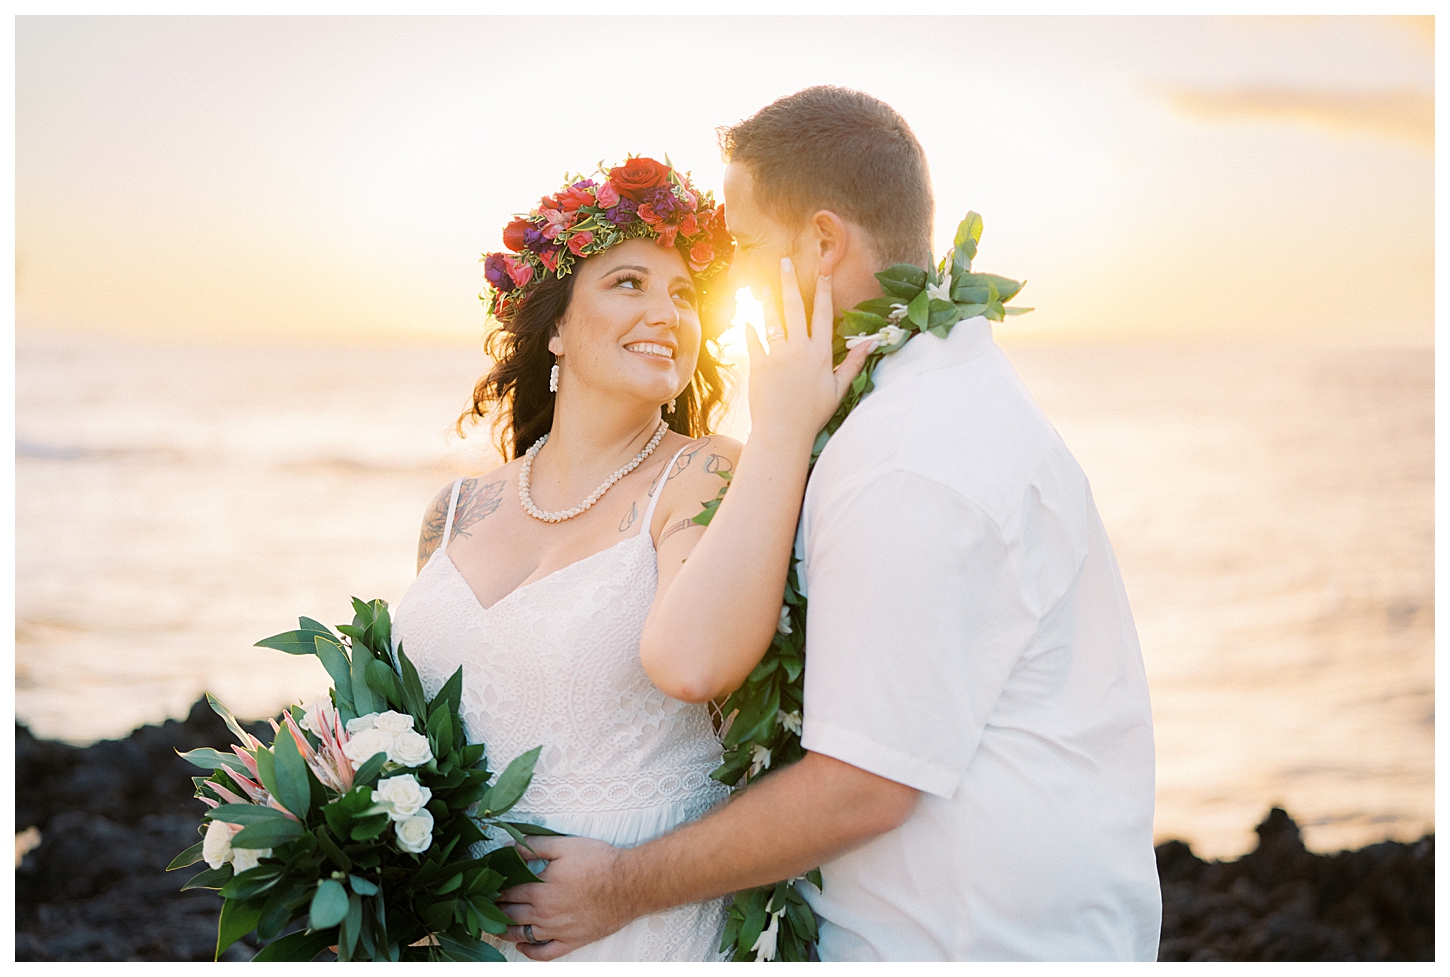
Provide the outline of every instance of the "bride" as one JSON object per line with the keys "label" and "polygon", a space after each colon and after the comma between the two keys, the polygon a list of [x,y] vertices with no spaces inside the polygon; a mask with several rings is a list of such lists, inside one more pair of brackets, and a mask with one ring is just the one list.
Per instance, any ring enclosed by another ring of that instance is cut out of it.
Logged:
{"label": "bride", "polygon": [[[732,247],[721,208],[669,165],[634,157],[595,180],[577,179],[504,228],[505,251],[485,257],[489,303],[500,328],[487,341],[494,368],[478,383],[462,423],[495,414],[506,464],[484,475],[459,479],[439,492],[425,516],[418,550],[419,574],[399,604],[395,632],[432,695],[458,666],[463,666],[462,712],[469,739],[487,743],[494,769],[542,744],[533,782],[513,814],[561,832],[634,847],[722,802],[728,789],[708,777],[722,755],[708,706],[740,685],[765,652],[776,627],[812,442],[870,350],[862,345],[833,373],[829,333],[770,326],[768,354],[749,329],[751,435],[747,445],[708,432],[724,393],[718,365],[701,326],[701,306],[723,290]],[[648,916],[562,960],[716,960],[725,907],[719,899]],[[729,478],[731,489],[707,529],[691,521]],[[525,928],[525,938],[543,944],[550,934]],[[508,942],[499,944],[509,959],[525,960]],[[828,281],[821,280],[817,301],[830,302]],[[782,288],[796,287],[786,267]]]}

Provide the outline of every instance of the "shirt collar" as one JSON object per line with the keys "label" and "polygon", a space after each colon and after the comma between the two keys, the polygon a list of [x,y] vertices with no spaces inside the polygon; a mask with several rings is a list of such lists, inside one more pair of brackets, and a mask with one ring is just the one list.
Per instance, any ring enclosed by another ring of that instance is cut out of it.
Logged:
{"label": "shirt collar", "polygon": [[876,367],[872,377],[874,386],[892,383],[930,371],[958,364],[976,358],[993,345],[991,325],[985,317],[977,316],[957,322],[945,339],[930,333],[920,333],[910,339],[903,348],[883,358]]}

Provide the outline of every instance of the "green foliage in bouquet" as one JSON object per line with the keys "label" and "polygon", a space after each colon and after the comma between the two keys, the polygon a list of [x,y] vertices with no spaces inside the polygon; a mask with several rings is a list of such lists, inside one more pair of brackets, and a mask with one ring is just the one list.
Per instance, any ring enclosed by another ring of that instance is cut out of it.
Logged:
{"label": "green foliage in bouquet", "polygon": [[[285,711],[270,747],[244,731],[229,711],[210,695],[206,698],[241,742],[229,753],[203,748],[182,756],[211,774],[196,778],[197,797],[210,807],[201,829],[206,839],[175,858],[169,870],[205,861],[209,865],[182,888],[216,888],[223,899],[216,954],[253,930],[263,945],[257,961],[307,961],[336,945],[338,960],[503,960],[481,934],[501,935],[510,922],[495,904],[501,889],[537,879],[511,845],[474,859],[469,846],[484,840],[487,827],[499,827],[526,847],[529,834],[554,834],[537,826],[500,820],[528,788],[539,748],[518,757],[494,780],[487,764],[484,744],[467,744],[460,715],[462,668],[430,699],[401,646],[394,657],[386,602],[354,600],[355,618],[335,631],[305,616],[297,629],[256,643],[292,654],[316,654],[335,682],[328,698]],[[305,928],[282,936],[293,922],[304,919]]]}
{"label": "green foliage in bouquet", "polygon": [[[873,387],[872,373],[881,359],[901,349],[914,336],[925,331],[944,338],[958,321],[978,316],[997,321],[1033,310],[1004,305],[1020,291],[1024,283],[971,270],[983,228],[981,217],[970,211],[957,228],[952,249],[933,269],[898,263],[876,274],[885,294],[842,312],[832,340],[837,364],[856,343],[875,340],[876,344],[833,415],[814,441],[810,470],[833,435]],[[742,686],[728,697],[722,708],[728,722],[723,762],[710,776],[734,788],[744,787],[767,770],[788,765],[804,755],[800,744],[807,598],[800,590],[794,554],[787,577],[780,624],[769,649]],[[818,868],[807,875],[735,895],[720,949],[734,960],[805,961],[816,934],[814,919],[795,886],[803,880],[822,886]],[[728,490],[728,482],[693,521],[707,526]]]}

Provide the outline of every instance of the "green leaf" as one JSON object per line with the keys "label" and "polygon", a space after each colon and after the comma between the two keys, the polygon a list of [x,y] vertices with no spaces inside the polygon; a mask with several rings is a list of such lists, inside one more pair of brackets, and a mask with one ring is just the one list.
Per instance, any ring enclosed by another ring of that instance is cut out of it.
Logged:
{"label": "green leaf", "polygon": [[239,772],[246,772],[246,767],[234,753],[220,751],[210,748],[201,748],[184,753],[176,751],[178,756],[195,766],[205,770],[226,769],[235,770]]}
{"label": "green leaf", "polygon": [[352,646],[351,671],[351,697],[355,708],[360,716],[383,711],[370,688],[367,679],[367,665],[375,659],[365,644],[355,641]]}
{"label": "green leaf", "polygon": [[523,795],[531,780],[534,768],[542,749],[540,745],[513,760],[486,793],[480,803],[481,816],[499,815],[509,810]]}
{"label": "green leaf", "polygon": [[332,679],[335,687],[339,694],[344,695],[351,701],[351,666],[340,644],[334,638],[317,635],[314,639],[314,650]]}
{"label": "green leaf", "polygon": [[203,859],[204,842],[199,842],[181,853],[167,866],[166,871],[171,871],[189,866]]}
{"label": "green leaf", "polygon": [[375,696],[380,696],[386,700],[389,707],[401,711],[407,711],[402,689],[393,670],[385,663],[375,659],[367,664],[366,671],[367,682]]}
{"label": "green leaf", "polygon": [[330,930],[321,932],[297,932],[280,938],[262,948],[257,955],[253,957],[253,962],[310,962],[335,942],[336,934]]}
{"label": "green leaf", "polygon": [[264,943],[273,939],[284,929],[297,909],[308,898],[308,888],[294,883],[290,885],[279,885],[272,890],[265,901],[256,927],[258,939]]}
{"label": "green leaf", "polygon": [[487,942],[479,941],[466,941],[460,940],[446,933],[439,933],[437,937],[440,949],[451,959],[458,961],[485,962],[501,962],[506,959],[501,952]]}
{"label": "green leaf", "polygon": [[255,751],[254,758],[258,768],[258,778],[263,786],[272,796],[277,796],[277,787],[275,773],[275,760],[272,750],[265,748],[260,748]]}
{"label": "green leaf", "polygon": [[953,247],[961,247],[970,241],[972,246],[972,254],[975,255],[975,247],[980,241],[983,229],[983,223],[980,215],[973,211],[969,211],[965,217],[959,224],[954,236]]}
{"label": "green leaf", "polygon": [[205,695],[209,705],[218,716],[222,718],[227,727],[241,744],[245,744],[250,742],[247,735],[231,712],[215,698],[209,691]]}
{"label": "green leaf", "polygon": [[430,709],[435,709],[441,704],[447,704],[450,714],[458,714],[461,708],[462,684],[463,678],[461,665],[444,684],[437,694],[428,705]]}
{"label": "green leaf", "polygon": [[862,334],[873,334],[885,328],[890,323],[885,317],[872,313],[851,309],[844,312],[840,323],[837,327],[837,334],[843,338],[849,338]]}
{"label": "green leaf", "polygon": [[284,724],[280,729],[273,746],[277,791],[275,796],[280,803],[300,819],[305,819],[310,808],[311,796],[307,765],[300,752],[289,726]]}
{"label": "green leaf", "polygon": [[387,602],[381,599],[375,599],[369,603],[374,612],[374,634],[373,649],[376,654],[386,662],[391,660],[391,620],[388,608]]}
{"label": "green leaf", "polygon": [[275,848],[301,836],[304,832],[302,825],[292,819],[279,819],[258,822],[245,827],[232,838],[233,848],[250,848],[254,849]]}
{"label": "green leaf", "polygon": [[249,900],[273,887],[280,879],[285,870],[285,865],[261,865],[233,877],[219,892],[224,899],[242,901]]}
{"label": "green leaf", "polygon": [[565,833],[553,830],[543,826],[527,822],[509,822],[524,835],[531,836],[550,836],[563,837],[567,836]]}
{"label": "green leaf", "polygon": [[448,709],[449,704],[446,700],[439,703],[429,716],[427,727],[427,734],[432,746],[434,756],[440,759],[447,756],[452,751],[453,728],[452,717]]}
{"label": "green leaf", "polygon": [[299,627],[303,630],[310,631],[324,635],[332,636],[332,632],[327,626],[316,620],[305,616],[299,616]]}
{"label": "green leaf", "polygon": [[340,924],[347,915],[349,906],[347,893],[339,882],[330,878],[320,880],[311,902],[309,926],[312,931],[323,930]]}
{"label": "green leaf", "polygon": [[883,318],[889,317],[897,301],[889,297],[877,297],[857,304],[854,311],[876,315]]}
{"label": "green leaf", "polygon": [[996,291],[996,299],[1005,302],[1014,297],[1022,288],[1025,282],[1019,282],[996,275],[987,274],[983,276]]}
{"label": "green leaf", "polygon": [[926,328],[928,320],[928,313],[930,301],[929,293],[924,290],[916,295],[908,304],[907,319],[921,328]]}
{"label": "green leaf", "polygon": [[819,866],[806,873],[806,880],[818,889],[823,891],[823,882],[821,872]]}
{"label": "green leaf", "polygon": [[197,888],[219,889],[223,885],[231,878],[233,873],[230,864],[223,864],[219,869],[207,869],[192,877],[186,884],[181,887],[181,891]]}
{"label": "green leaf", "polygon": [[241,902],[228,898],[223,904],[219,921],[215,960],[219,960],[220,953],[232,944],[255,928],[260,917],[262,909],[262,901],[251,901]]}
{"label": "green leaf", "polygon": [[380,752],[367,759],[355,773],[353,781],[355,786],[372,786],[382,768],[388,760],[385,752]]}
{"label": "green leaf", "polygon": [[1014,307],[1008,306],[1003,309],[1005,315],[1009,316],[1013,316],[1025,314],[1035,310],[1030,307]]}
{"label": "green leaf", "polygon": [[875,275],[887,294],[905,300],[913,299],[925,287],[927,276],[924,270],[914,265],[902,263],[891,266]]}
{"label": "green leaf", "polygon": [[310,655],[315,653],[315,640],[318,636],[316,631],[304,629],[285,632],[262,639],[255,643],[254,647],[265,647],[270,648],[294,655]]}
{"label": "green leaf", "polygon": [[351,959],[355,952],[360,932],[362,920],[362,907],[360,898],[356,893],[352,893],[347,896],[348,901],[346,914],[339,927],[339,959]]}
{"label": "green leaf", "polygon": [[489,868],[503,877],[500,889],[507,888],[517,885],[541,881],[536,874],[531,871],[517,849],[511,846],[506,846],[490,852],[483,857]]}
{"label": "green leaf", "polygon": [[364,878],[354,875],[349,875],[349,881],[353,891],[362,896],[370,896],[375,895],[380,891],[378,886],[374,883]]}
{"label": "green leaf", "polygon": [[363,841],[375,839],[387,828],[391,820],[387,813],[358,819],[352,828],[350,834],[351,841]]}
{"label": "green leaf", "polygon": [[314,833],[325,856],[344,872],[350,871],[353,866],[352,860],[329,836],[328,832],[320,830]]}

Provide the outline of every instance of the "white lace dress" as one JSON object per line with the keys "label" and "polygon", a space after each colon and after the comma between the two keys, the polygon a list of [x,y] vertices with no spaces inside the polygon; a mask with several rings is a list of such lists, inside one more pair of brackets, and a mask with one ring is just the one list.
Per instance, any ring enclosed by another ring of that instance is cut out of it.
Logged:
{"label": "white lace dress", "polygon": [[[639,640],[657,584],[656,554],[649,528],[663,481],[655,483],[640,533],[520,588],[485,609],[445,552],[460,486],[455,482],[442,542],[398,604],[394,635],[416,666],[427,694],[434,695],[457,667],[463,666],[462,713],[468,740],[487,744],[490,768],[497,770],[534,746],[543,746],[531,786],[509,817],[623,847],[636,846],[702,814],[726,797],[728,790],[708,776],[722,755],[706,706],[672,700],[652,685],[639,660]],[[640,918],[620,931],[560,959],[592,961],[716,961],[726,903],[715,899]],[[527,960],[507,943],[501,945],[509,959]]]}

